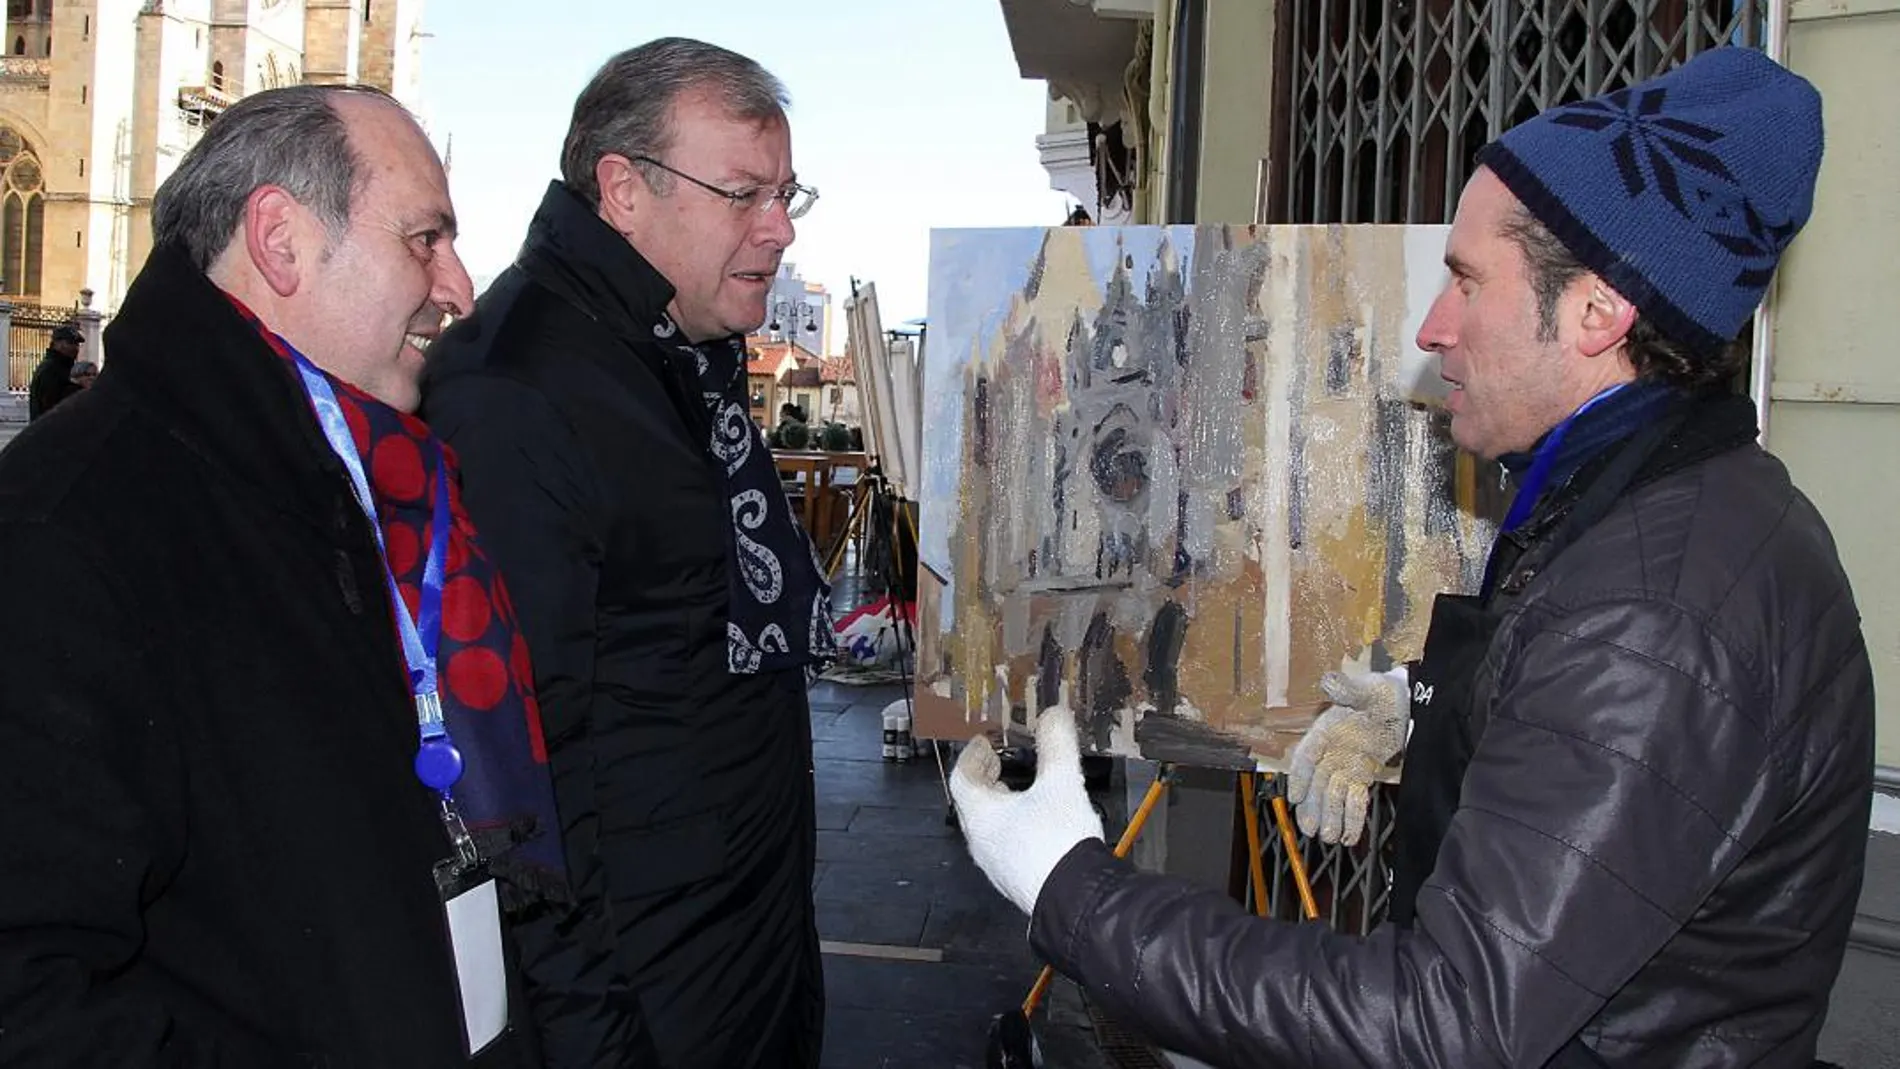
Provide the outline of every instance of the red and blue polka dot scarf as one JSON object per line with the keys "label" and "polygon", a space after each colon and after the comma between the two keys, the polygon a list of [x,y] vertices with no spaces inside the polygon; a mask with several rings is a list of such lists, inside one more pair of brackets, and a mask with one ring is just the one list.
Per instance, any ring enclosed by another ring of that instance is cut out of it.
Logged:
{"label": "red and blue polka dot scarf", "polygon": [[[420,588],[431,532],[436,455],[443,456],[449,469],[451,526],[444,577],[438,671],[445,724],[467,765],[453,792],[462,817],[502,886],[505,905],[516,909],[539,899],[568,899],[558,820],[528,650],[499,571],[482,551],[472,524],[462,506],[455,457],[450,447],[430,448],[432,434],[426,424],[327,374],[370,480],[390,570],[412,616],[419,612]],[[234,298],[232,302],[283,360],[287,374],[297,374],[286,344]]]}

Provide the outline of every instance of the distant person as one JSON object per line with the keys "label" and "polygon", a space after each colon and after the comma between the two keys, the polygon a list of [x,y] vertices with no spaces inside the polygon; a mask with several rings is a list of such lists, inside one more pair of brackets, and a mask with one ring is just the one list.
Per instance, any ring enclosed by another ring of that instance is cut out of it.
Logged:
{"label": "distant person", "polygon": [[28,399],[29,421],[37,420],[62,402],[79,393],[83,388],[73,381],[75,362],[85,342],[84,335],[72,325],[62,325],[54,329],[46,351],[30,380]]}
{"label": "distant person", "polygon": [[1094,222],[1091,216],[1084,207],[1078,205],[1069,215],[1065,221],[1064,226],[1093,226]]}
{"label": "distant person", "polygon": [[471,304],[445,174],[422,128],[396,101],[371,89],[299,86],[249,95],[213,122],[154,196],[152,249],[105,334],[114,373],[0,452],[0,553],[11,562],[0,639],[0,1066],[353,1067],[357,1069],[538,1069],[540,1062],[502,945],[497,899],[553,915],[540,901],[560,896],[562,858],[526,659],[500,578],[458,505],[451,457],[413,415],[422,358],[416,347]]}
{"label": "distant person", "polygon": [[97,379],[99,372],[98,366],[90,361],[79,361],[74,365],[70,378],[71,383],[83,390],[91,387]]}
{"label": "distant person", "polygon": [[[824,1016],[822,968],[811,892],[816,838],[806,673],[832,655],[829,592],[782,490],[772,455],[749,415],[744,337],[767,320],[767,297],[798,218],[817,197],[795,178],[783,85],[752,60],[711,44],[669,37],[609,59],[577,99],[560,168],[530,225],[519,258],[430,352],[423,413],[461,455],[470,509],[516,591],[533,658],[580,908],[558,944],[525,948],[549,1066],[815,1068]],[[626,1037],[650,1029],[659,1058],[642,1058]]]}

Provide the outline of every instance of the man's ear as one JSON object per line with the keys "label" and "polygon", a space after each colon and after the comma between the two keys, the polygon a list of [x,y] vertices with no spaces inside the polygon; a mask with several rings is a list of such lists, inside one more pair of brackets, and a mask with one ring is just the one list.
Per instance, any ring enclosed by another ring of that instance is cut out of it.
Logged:
{"label": "man's ear", "polygon": [[645,176],[638,166],[625,157],[613,152],[601,155],[595,166],[595,180],[600,193],[599,216],[623,237],[631,232],[634,220],[645,198],[651,195]]}
{"label": "man's ear", "polygon": [[1578,349],[1585,357],[1596,357],[1616,350],[1626,338],[1637,316],[1637,309],[1628,299],[1600,278],[1590,274],[1584,281],[1587,286],[1577,342]]}
{"label": "man's ear", "polygon": [[307,265],[306,258],[314,255],[314,251],[304,248],[303,234],[308,213],[288,192],[277,186],[267,185],[254,190],[246,200],[243,213],[245,251],[254,268],[274,293],[281,297],[291,296],[298,288]]}

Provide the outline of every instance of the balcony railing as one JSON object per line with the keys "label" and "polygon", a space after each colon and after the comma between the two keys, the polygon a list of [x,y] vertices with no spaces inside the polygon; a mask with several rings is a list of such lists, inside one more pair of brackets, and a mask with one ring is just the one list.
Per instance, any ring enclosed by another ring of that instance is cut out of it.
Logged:
{"label": "balcony railing", "polygon": [[0,56],[0,84],[15,86],[26,86],[44,89],[49,85],[51,63],[50,59],[19,56]]}
{"label": "balcony railing", "polygon": [[180,87],[178,95],[178,106],[181,110],[196,114],[205,120],[214,117],[233,104],[242,96],[242,90],[236,78],[214,73],[209,75],[204,85]]}

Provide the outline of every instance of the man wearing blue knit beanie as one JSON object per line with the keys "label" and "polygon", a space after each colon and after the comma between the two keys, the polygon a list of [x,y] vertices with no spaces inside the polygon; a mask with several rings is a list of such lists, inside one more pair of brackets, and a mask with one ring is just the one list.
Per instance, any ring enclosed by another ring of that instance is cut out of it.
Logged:
{"label": "man wearing blue knit beanie", "polygon": [[1358,840],[1370,781],[1391,760],[1403,760],[1388,921],[1364,938],[1252,917],[1222,894],[1135,870],[1106,850],[1072,762],[1073,720],[1061,707],[1042,714],[1043,776],[1021,794],[998,788],[987,743],[968,748],[951,783],[970,850],[994,883],[1030,914],[1032,944],[1110,1016],[1213,1066],[1810,1067],[1861,889],[1874,764],[1872,674],[1851,591],[1824,520],[1757,440],[1754,406],[1733,389],[1747,356],[1738,344],[1783,252],[1809,216],[1822,150],[1821,100],[1810,84],[1754,51],[1723,47],[1642,85],[1545,112],[1487,146],[1460,202],[1444,257],[1452,277],[1419,331],[1419,346],[1440,355],[1456,443],[1505,467],[1517,491],[1478,594],[1439,597],[1422,660],[1380,676],[1330,675],[1323,685],[1334,702],[1293,753],[1288,787],[1306,831],[1332,843]]}

